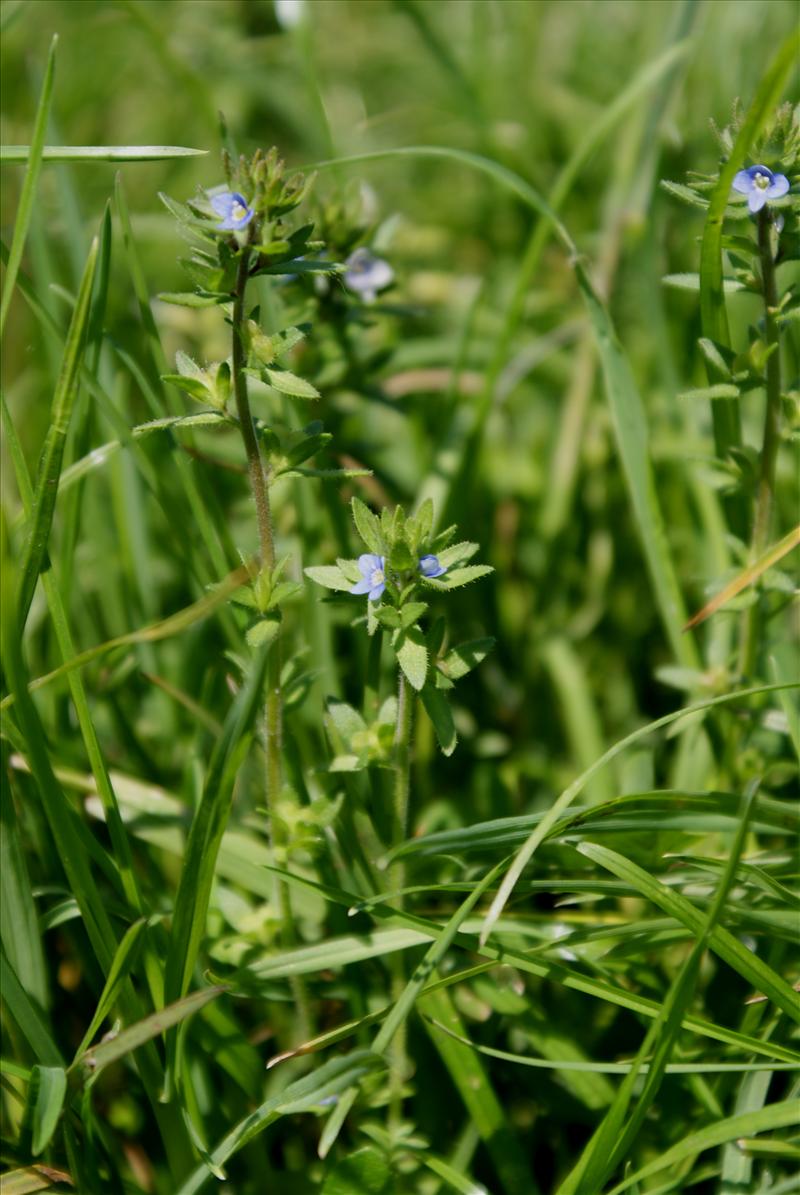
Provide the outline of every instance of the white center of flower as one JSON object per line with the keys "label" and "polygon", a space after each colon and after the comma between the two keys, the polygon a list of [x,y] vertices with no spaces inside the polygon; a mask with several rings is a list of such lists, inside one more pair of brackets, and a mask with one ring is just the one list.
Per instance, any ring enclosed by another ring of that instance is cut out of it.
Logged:
{"label": "white center of flower", "polygon": [[754,185],[761,190],[766,190],[770,185],[770,181],[768,176],[758,171],[753,178]]}
{"label": "white center of flower", "polygon": [[384,583],[385,579],[385,575],[383,570],[378,568],[371,573],[370,584],[374,587]]}
{"label": "white center of flower", "polygon": [[241,220],[247,213],[247,209],[237,201],[233,204],[231,209],[232,215],[235,220]]}

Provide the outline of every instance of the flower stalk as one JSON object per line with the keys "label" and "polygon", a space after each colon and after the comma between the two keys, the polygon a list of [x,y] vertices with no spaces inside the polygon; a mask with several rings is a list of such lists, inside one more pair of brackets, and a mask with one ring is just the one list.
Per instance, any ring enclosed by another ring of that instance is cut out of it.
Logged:
{"label": "flower stalk", "polygon": [[[401,670],[399,674],[397,716],[394,743],[394,766],[391,845],[394,850],[403,842],[407,834],[408,809],[410,788],[411,733],[413,722],[413,695]],[[392,1041],[390,1084],[390,1125],[397,1129],[402,1119],[402,1090],[407,1067],[406,1028],[404,1021],[399,1027]],[[406,983],[403,951],[397,951],[391,955],[391,996],[394,1003],[400,999]],[[395,908],[402,909],[404,901],[402,893],[405,883],[405,864],[400,858],[392,864],[389,875],[391,891]]]}
{"label": "flower stalk", "polygon": [[[780,406],[781,384],[780,335],[777,317],[778,309],[778,297],[772,237],[772,217],[768,207],[764,205],[758,213],[757,228],[763,298],[764,302],[765,341],[769,354],[766,363],[765,387],[766,391],[765,416],[750,549],[750,563],[762,556],[768,544],[774,500],[777,457],[780,440]],[[760,604],[757,600],[744,614],[740,654],[740,670],[743,676],[753,676],[758,650],[760,615]]]}

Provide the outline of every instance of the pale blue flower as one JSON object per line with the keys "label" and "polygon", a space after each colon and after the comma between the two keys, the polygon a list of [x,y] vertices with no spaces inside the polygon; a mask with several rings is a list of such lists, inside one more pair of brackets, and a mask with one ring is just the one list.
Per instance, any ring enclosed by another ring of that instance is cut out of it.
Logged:
{"label": "pale blue flower", "polygon": [[239,193],[233,192],[224,192],[211,197],[210,201],[214,212],[222,218],[222,222],[216,226],[219,230],[228,231],[237,231],[247,226],[254,216],[254,210],[248,206],[246,199]]}
{"label": "pale blue flower", "polygon": [[443,575],[446,571],[446,566],[442,566],[437,556],[433,554],[428,554],[420,558],[418,565],[420,571],[425,578],[435,578]]}
{"label": "pale blue flower", "polygon": [[357,561],[363,578],[349,589],[351,594],[369,594],[369,601],[377,601],[384,592],[386,583],[385,576],[385,558],[374,554],[362,554]]}
{"label": "pale blue flower", "polygon": [[394,278],[394,272],[387,262],[371,253],[369,249],[362,247],[350,254],[345,263],[346,269],[344,280],[347,287],[358,294],[364,303],[371,303],[375,301],[378,291],[390,285]]}
{"label": "pale blue flower", "polygon": [[790,190],[789,180],[785,175],[771,172],[765,165],[758,164],[738,172],[734,178],[732,185],[737,192],[748,196],[748,206],[751,213],[756,213],[764,207],[768,200],[780,198]]}

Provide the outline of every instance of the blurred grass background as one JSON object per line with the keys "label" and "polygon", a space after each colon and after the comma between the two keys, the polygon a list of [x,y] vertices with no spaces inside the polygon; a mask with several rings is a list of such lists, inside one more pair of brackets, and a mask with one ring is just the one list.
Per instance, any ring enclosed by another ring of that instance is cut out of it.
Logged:
{"label": "blurred grass background", "polygon": [[[677,400],[679,391],[703,383],[697,294],[662,288],[661,275],[696,270],[703,218],[658,190],[658,179],[716,170],[720,149],[708,122],[726,125],[737,97],[748,103],[776,47],[797,21],[795,0],[686,3],[675,0],[316,0],[298,26],[282,25],[270,0],[5,0],[2,6],[2,138],[5,145],[28,143],[50,38],[60,36],[50,144],[174,144],[209,150],[209,157],[119,167],[149,295],[185,289],[175,223],[157,200],[159,190],[181,199],[219,182],[219,110],[243,153],[275,144],[291,166],[392,148],[437,144],[481,153],[507,166],[547,196],[571,154],[637,72],[686,36],[688,52],[629,108],[585,163],[561,213],[613,315],[645,403],[661,504],[687,608],[702,606],[709,586],[737,562],[717,506],[708,409]],[[460,748],[450,761],[438,757],[424,719],[417,734],[413,817],[418,828],[440,828],[541,809],[617,738],[679,706],[684,697],[655,674],[675,662],[657,613],[614,443],[609,413],[573,271],[556,241],[547,242],[516,322],[508,315],[532,223],[531,211],[488,179],[452,161],[401,157],[322,170],[315,189],[321,203],[364,179],[397,284],[368,342],[388,352],[367,393],[324,389],[319,417],[336,429],[339,449],[374,469],[379,495],[409,504],[427,486],[497,572],[450,604],[457,637],[495,634],[496,651],[459,691]],[[79,649],[160,618],[200,596],[169,534],[197,542],[196,527],[172,525],[126,457],[120,469],[91,475],[77,532],[56,519],[55,548],[67,566],[69,614]],[[209,732],[145,678],[153,671],[219,716],[226,698],[222,631],[213,624],[92,673],[92,706],[107,761],[121,773],[195,801]],[[101,163],[44,166],[24,266],[45,308],[62,324],[119,168]],[[535,1173],[546,1192],[608,1098],[605,1080],[538,1085],[499,1069],[498,1089],[522,1138],[553,1113],[561,1124],[555,1144],[537,1127]],[[31,468],[46,431],[58,353],[19,298],[12,308],[3,356],[4,387]],[[144,379],[107,360],[102,382],[128,427],[153,417],[145,392],[157,374],[116,225],[105,326],[110,343],[141,365]],[[637,748],[589,784],[590,802],[691,777],[712,787],[731,772],[713,729],[680,764],[670,746]],[[362,674],[349,616],[334,616],[334,652],[297,719],[296,738],[309,761],[321,749],[322,697],[336,689],[358,702]],[[98,984],[68,936],[50,933],[58,1032],[75,1048]],[[227,567],[256,544],[247,495],[238,478],[197,460],[193,476],[230,531]],[[218,314],[155,307],[169,364],[179,348],[203,360],[226,355],[226,331]],[[40,698],[55,761],[83,773],[87,766],[67,698],[51,691]],[[153,908],[168,911],[178,863],[157,838],[142,853]],[[229,872],[210,921],[212,939],[248,934],[248,912]],[[449,492],[436,478],[441,456],[465,411],[481,430]],[[589,1056],[635,1050],[631,1026],[598,1018],[578,1033]],[[279,539],[308,565],[333,558],[331,537],[304,544],[288,498],[278,509]],[[43,606],[36,605],[29,628],[29,670],[36,676],[59,663]],[[559,1020],[548,1048],[566,1050],[570,1023],[584,1017],[570,999],[534,1015],[525,1032],[542,1047],[546,1016]],[[106,1096],[112,1127],[136,1140],[147,1113],[121,1089]],[[282,1159],[260,1160],[302,1192],[307,1142],[299,1130]],[[434,1093],[446,1080],[439,1062],[420,1045],[420,1057],[437,1079],[420,1093],[419,1109],[445,1133]],[[770,736],[758,743],[776,793],[797,778]],[[3,239],[8,243],[18,202],[21,167],[3,167]],[[686,838],[666,833],[624,841],[644,865]],[[783,462],[776,539],[796,518],[796,480]],[[687,1131],[679,1089],[671,1087],[661,1112],[669,1141]],[[707,671],[725,666],[725,632],[703,628],[699,638]],[[730,302],[734,344],[758,315],[756,299],[745,295]],[[348,925],[337,913],[329,924],[314,902],[301,923],[310,940]],[[746,984],[727,992],[719,979],[705,1015],[732,1015]],[[95,415],[84,451],[119,434],[105,413]],[[759,397],[742,410],[747,441],[757,444],[763,416]],[[2,495],[12,524],[21,505],[5,458]],[[643,963],[639,981],[657,988],[661,956]],[[151,448],[155,471],[171,471],[171,453]],[[352,991],[337,993],[350,1017],[362,1006]],[[226,1094],[226,1127],[246,1102]],[[714,1103],[698,1082],[691,1088],[698,1107]],[[670,680],[696,692],[696,679],[673,674]],[[256,784],[245,804],[251,813],[260,803]]]}

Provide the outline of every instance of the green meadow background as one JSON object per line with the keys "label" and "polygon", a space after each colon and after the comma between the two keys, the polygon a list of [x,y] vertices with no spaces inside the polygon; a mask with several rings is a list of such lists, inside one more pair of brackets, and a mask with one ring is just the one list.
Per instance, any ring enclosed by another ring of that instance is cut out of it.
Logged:
{"label": "green meadow background", "polygon": [[[705,384],[698,288],[662,285],[662,276],[697,273],[704,217],[658,185],[719,169],[718,128],[750,103],[799,14],[792,0],[310,0],[300,24],[281,23],[270,0],[3,0],[2,144],[29,145],[53,34],[58,34],[47,144],[187,146],[208,154],[154,161],[43,163],[3,340],[6,691],[48,673],[76,654],[187,609],[258,547],[239,441],[210,431],[132,436],[143,422],[196,409],[160,381],[179,349],[204,362],[229,354],[229,331],[218,310],[167,306],[157,294],[187,289],[178,227],[157,193],[183,200],[221,182],[219,112],[241,153],[275,145],[291,168],[323,163],[303,219],[360,196],[371,214],[371,245],[393,264],[395,285],[351,332],[359,369],[342,372],[330,337],[291,366],[321,389],[312,413],[336,436],[323,463],[371,469],[366,480],[285,482],[274,497],[278,555],[290,554],[287,576],[362,550],[348,522],[352,494],[378,508],[432,496],[441,526],[454,521],[495,573],[442,603],[453,643],[493,635],[495,650],[456,690],[457,751],[444,759],[421,709],[415,724],[405,907],[355,869],[348,843],[381,860],[387,849],[386,787],[378,768],[344,778],[326,768],[339,747],[325,712],[330,696],[361,706],[366,643],[357,598],[329,603],[311,582],[285,614],[287,769],[296,797],[289,859],[269,853],[258,737],[229,719],[247,657],[241,609],[223,603],[207,618],[120,646],[3,709],[2,928],[4,1192],[38,1191],[356,1195],[698,1191],[726,1195],[799,1190],[796,1087],[797,703],[786,689],[729,702],[734,690],[796,680],[800,663],[789,557],[775,570],[756,673],[738,677],[736,647],[743,596],[691,633],[681,627],[748,559],[725,489],[734,471],[715,457],[710,401],[679,395]],[[66,442],[64,471],[113,440],[122,446],[64,478],[20,655],[14,623],[14,586],[26,543],[24,472],[35,481],[72,311],[92,238],[103,236],[84,370]],[[186,834],[215,767],[236,783],[205,920],[190,927],[199,951],[177,1030],[147,1019],[162,1007]],[[477,939],[497,878],[458,927],[449,921],[491,867],[509,860],[573,783],[485,945]],[[409,1057],[402,1119],[387,1115],[382,1038],[388,1005]],[[781,446],[772,543],[798,522],[797,440]],[[12,243],[25,167],[2,164],[2,243]],[[760,313],[757,295],[729,295],[730,343],[741,352]],[[298,939],[289,942],[274,895],[273,861],[306,879],[290,887]],[[740,401],[745,442],[758,453],[765,400],[757,389]],[[570,1172],[600,1123],[610,1174],[595,1153],[582,1180]],[[790,330],[783,350],[786,389],[798,388],[800,346]],[[558,206],[572,249],[536,213],[536,194]],[[103,821],[105,775],[123,815],[115,838]],[[414,987],[400,1003],[390,960],[399,953]],[[337,1134],[330,1118],[354,1082],[360,1095]],[[266,1069],[268,1060],[318,1034],[319,1048]],[[104,1056],[89,1051],[105,1035],[145,1025]],[[282,309],[280,286],[260,290],[263,322]],[[657,1080],[625,1075],[641,1046]],[[693,717],[668,720],[689,704],[720,699]],[[296,976],[301,975],[311,1014],[299,1016]],[[384,656],[384,697],[396,683]],[[796,71],[780,98],[797,100]],[[439,954],[416,973],[432,941]]]}

